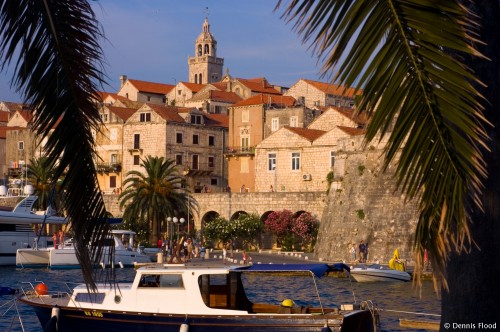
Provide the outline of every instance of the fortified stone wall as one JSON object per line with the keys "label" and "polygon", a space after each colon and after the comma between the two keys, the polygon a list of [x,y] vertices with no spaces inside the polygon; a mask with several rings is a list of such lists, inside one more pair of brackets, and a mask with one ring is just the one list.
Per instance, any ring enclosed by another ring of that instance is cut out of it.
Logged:
{"label": "fortified stone wall", "polygon": [[394,166],[389,168],[385,173],[381,172],[382,162],[379,149],[366,152],[358,153],[346,153],[345,158],[345,173],[339,181],[333,183],[328,198],[328,202],[322,217],[315,253],[315,258],[331,261],[351,261],[349,251],[351,243],[355,243],[357,258],[358,256],[358,246],[361,240],[368,244],[369,249],[368,260],[386,263],[393,256],[393,251],[397,248],[402,259],[412,260],[412,247],[415,228],[418,217],[416,201],[405,203],[404,195],[395,191],[393,174]]}

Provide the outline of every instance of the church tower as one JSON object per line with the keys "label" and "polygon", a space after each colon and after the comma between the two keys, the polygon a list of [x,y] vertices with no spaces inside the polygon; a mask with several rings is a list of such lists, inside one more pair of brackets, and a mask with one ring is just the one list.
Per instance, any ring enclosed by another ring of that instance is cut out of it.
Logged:
{"label": "church tower", "polygon": [[189,75],[189,82],[193,83],[204,84],[220,81],[222,78],[222,74],[224,62],[224,58],[218,58],[216,53],[217,47],[217,43],[210,31],[210,25],[206,16],[202,27],[202,31],[195,42],[195,57],[188,57]]}

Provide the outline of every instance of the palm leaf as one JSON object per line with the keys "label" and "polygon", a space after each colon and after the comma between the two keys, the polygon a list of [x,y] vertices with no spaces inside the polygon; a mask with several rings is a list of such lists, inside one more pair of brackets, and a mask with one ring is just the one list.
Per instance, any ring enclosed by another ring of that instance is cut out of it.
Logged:
{"label": "palm leaf", "polygon": [[[358,109],[369,114],[370,120],[366,135],[366,142],[388,136],[385,166],[396,160],[398,164],[396,174],[398,188],[408,194],[408,198],[418,198],[420,212],[415,239],[418,262],[423,258],[423,249],[429,249],[434,265],[446,284],[445,266],[451,250],[459,252],[471,242],[468,225],[472,209],[481,209],[479,196],[483,187],[482,182],[486,176],[485,164],[480,149],[484,149],[487,136],[483,126],[488,125],[482,114],[481,97],[473,86],[480,83],[461,60],[464,55],[482,57],[471,45],[478,42],[474,37],[475,17],[456,1],[452,0],[438,2],[421,0],[361,1],[339,0],[335,1],[295,0],[287,5],[282,16],[289,22],[294,22],[294,28],[313,49],[318,58],[324,62],[322,71],[325,76],[338,70],[334,76],[336,83],[348,86],[364,87]],[[283,6],[279,0],[276,10]],[[395,120],[394,131],[389,130]]]}
{"label": "palm leaf", "polygon": [[[34,128],[39,137],[47,137],[46,154],[51,162],[57,165],[54,177],[57,178],[65,172],[63,187],[67,188],[64,207],[70,219],[76,245],[77,255],[82,267],[86,284],[95,287],[92,264],[100,255],[102,247],[98,245],[107,233],[108,225],[104,222],[106,214],[103,200],[99,191],[93,159],[94,149],[91,129],[97,129],[100,120],[97,107],[93,100],[96,95],[97,87],[102,81],[101,63],[102,53],[99,44],[99,39],[102,35],[93,12],[87,1],[81,0],[58,1],[54,0],[0,1],[0,54],[3,66],[15,62],[15,71],[12,83],[34,109]],[[89,252],[87,244],[94,244]]]}

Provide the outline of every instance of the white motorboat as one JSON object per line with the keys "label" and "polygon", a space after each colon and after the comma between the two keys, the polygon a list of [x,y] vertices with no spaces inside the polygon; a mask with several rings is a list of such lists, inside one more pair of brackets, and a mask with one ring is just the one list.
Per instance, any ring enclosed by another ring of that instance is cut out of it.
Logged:
{"label": "white motorboat", "polygon": [[[330,266],[324,264],[265,264],[240,267],[233,267],[220,264],[154,264],[137,269],[135,278],[132,283],[98,284],[94,292],[83,284],[73,288],[71,293],[50,290],[51,284],[39,284],[25,283],[19,301],[33,308],[41,324],[46,331],[73,332],[102,331],[147,331],[152,332],[202,331],[272,331],[276,332],[295,331],[375,331],[377,310],[368,302],[358,303],[354,301],[344,305],[323,308],[315,277],[323,276]],[[275,292],[255,297],[263,283],[270,284],[297,296],[293,299],[276,298]],[[310,285],[310,291],[296,292],[291,284],[283,281],[288,278],[298,281],[303,286]],[[307,298],[315,298],[307,305],[300,305],[301,294]]]}
{"label": "white motorboat", "polygon": [[[59,269],[80,268],[76,255],[75,249],[71,241],[66,241],[64,247],[60,248],[41,248],[43,249],[28,248],[18,249],[16,256],[16,266],[21,267],[49,267],[53,269]],[[103,264],[110,261],[108,256],[110,253],[110,247],[114,245],[113,262],[115,267],[133,266],[137,263],[151,263],[151,257],[143,252],[132,249],[134,240],[135,232],[127,230],[112,230],[112,236],[107,244],[104,251],[104,255],[101,260]]]}
{"label": "white motorboat", "polygon": [[48,236],[44,236],[38,237],[34,230],[33,225],[49,224],[64,225],[68,221],[62,217],[52,215],[50,209],[44,212],[33,212],[33,206],[38,197],[34,195],[26,196],[21,202],[19,202],[12,211],[4,211],[0,210],[0,265],[15,265],[16,249],[27,248],[36,246],[45,248],[52,245],[52,238]]}
{"label": "white motorboat", "polygon": [[353,279],[358,282],[406,282],[411,280],[411,276],[406,272],[393,269],[377,264],[375,264],[368,266],[364,265],[360,265],[350,268],[350,274]]}

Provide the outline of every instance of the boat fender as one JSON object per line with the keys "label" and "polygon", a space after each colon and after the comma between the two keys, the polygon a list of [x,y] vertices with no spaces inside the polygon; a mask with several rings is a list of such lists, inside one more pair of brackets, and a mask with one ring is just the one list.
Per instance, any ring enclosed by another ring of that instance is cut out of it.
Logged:
{"label": "boat fender", "polygon": [[0,295],[10,295],[14,294],[18,292],[18,290],[8,287],[0,287]]}
{"label": "boat fender", "polygon": [[189,326],[187,318],[182,324],[181,324],[179,332],[188,332],[189,330]]}
{"label": "boat fender", "polygon": [[329,328],[327,324],[326,323],[324,327],[322,327],[321,332],[331,332],[333,331]]}
{"label": "boat fender", "polygon": [[35,286],[35,293],[40,296],[41,295],[47,295],[48,293],[48,288],[44,283],[40,283]]}
{"label": "boat fender", "polygon": [[52,308],[51,317],[51,318],[44,327],[43,332],[57,332],[58,330],[58,321],[60,310],[60,309],[56,304],[56,306]]}

